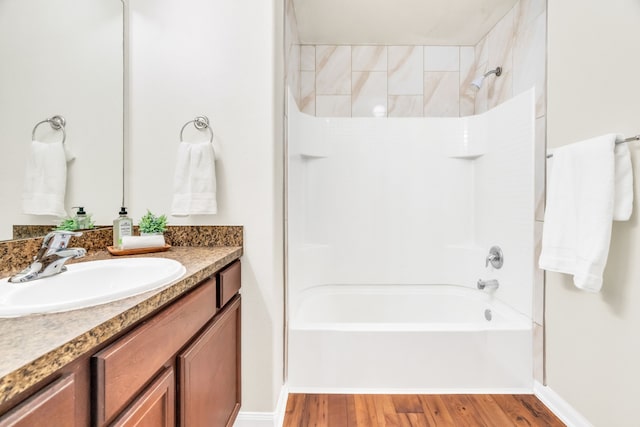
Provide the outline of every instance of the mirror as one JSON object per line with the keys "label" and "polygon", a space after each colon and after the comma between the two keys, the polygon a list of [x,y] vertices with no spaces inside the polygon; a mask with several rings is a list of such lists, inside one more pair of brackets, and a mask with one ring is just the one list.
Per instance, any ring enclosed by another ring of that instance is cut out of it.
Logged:
{"label": "mirror", "polygon": [[[65,208],[68,215],[74,216],[73,206],[83,206],[97,224],[109,224],[116,216],[123,199],[124,70],[123,57],[124,10],[122,0],[0,0],[0,120],[0,207],[0,240],[12,239],[14,224],[57,225],[61,220],[53,215],[23,215],[22,203],[25,169],[31,150],[32,131],[37,123],[56,115],[64,116],[66,122],[66,149],[76,158],[67,163]],[[62,140],[62,133],[45,122],[35,129],[35,139],[43,143]]]}

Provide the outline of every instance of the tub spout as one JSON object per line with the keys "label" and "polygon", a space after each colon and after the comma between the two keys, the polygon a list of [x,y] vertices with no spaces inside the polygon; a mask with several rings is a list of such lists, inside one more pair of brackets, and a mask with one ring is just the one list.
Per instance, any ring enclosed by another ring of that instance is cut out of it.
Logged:
{"label": "tub spout", "polygon": [[483,290],[485,289],[490,290],[496,290],[499,286],[499,282],[495,279],[489,280],[485,280],[479,279],[477,283],[477,285],[478,289]]}

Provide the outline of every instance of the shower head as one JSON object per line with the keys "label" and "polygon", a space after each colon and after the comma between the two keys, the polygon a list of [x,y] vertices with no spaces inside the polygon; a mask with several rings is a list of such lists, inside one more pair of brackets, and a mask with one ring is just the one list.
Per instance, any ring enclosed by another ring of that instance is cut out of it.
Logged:
{"label": "shower head", "polygon": [[485,78],[491,74],[495,74],[496,76],[500,76],[502,72],[502,68],[501,67],[497,67],[497,68],[489,71],[484,74],[479,76],[471,82],[471,86],[478,91],[481,87]]}

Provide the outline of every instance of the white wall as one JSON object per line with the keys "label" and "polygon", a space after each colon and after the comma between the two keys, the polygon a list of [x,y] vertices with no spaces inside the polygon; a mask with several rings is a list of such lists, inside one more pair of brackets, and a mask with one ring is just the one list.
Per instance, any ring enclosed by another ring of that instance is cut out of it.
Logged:
{"label": "white wall", "polygon": [[[636,200],[630,222],[614,222],[611,246],[602,292],[593,295],[575,290],[570,276],[550,273],[546,277],[546,344],[547,384],[551,388],[595,425],[605,427],[637,425],[637,384],[640,377],[640,285],[640,268],[637,261],[640,256],[640,230],[638,222],[638,204]],[[636,0],[623,0],[612,2],[567,0],[549,2],[548,111],[548,143],[551,148],[609,132],[618,132],[634,135],[640,133],[640,87],[638,80],[640,37],[637,24],[640,20],[640,3]],[[637,143],[630,143],[635,175],[635,196],[637,201],[640,182],[640,148]]]}
{"label": "white wall", "polygon": [[[291,307],[295,307],[297,295],[307,287],[328,284],[456,284],[475,288],[478,278],[501,280],[501,287],[495,294],[526,315],[532,314],[534,191],[534,136],[535,102],[533,91],[528,91],[482,115],[466,118],[314,118],[298,112],[294,101],[289,103],[289,235]],[[484,260],[491,245],[502,245],[507,261],[501,271],[485,269]]]}
{"label": "white wall", "polygon": [[[282,89],[279,83],[283,78],[281,53],[282,7],[277,1],[247,0],[175,0],[160,2],[149,0],[131,0],[131,138],[129,170],[130,175],[128,203],[132,217],[139,218],[148,208],[157,213],[169,213],[175,157],[181,126],[198,115],[208,115],[215,135],[215,146],[217,154],[218,215],[169,219],[170,224],[244,224],[242,336],[242,411],[273,412],[283,381],[283,338],[282,135]],[[208,138],[191,127],[184,131],[186,139]]]}
{"label": "white wall", "polygon": [[[66,117],[67,145],[77,158],[68,165],[66,203],[67,214],[73,215],[72,206],[83,205],[98,224],[110,223],[117,215],[122,193],[122,5],[119,0],[80,2],[72,0],[61,0],[54,2],[43,0],[9,0],[0,2],[0,52],[2,64],[0,68],[0,144],[3,162],[0,171],[0,240],[12,238],[12,224],[58,224],[60,219],[50,216],[22,215],[22,199],[24,171],[30,146],[32,128],[40,121],[55,115]],[[63,137],[46,123],[37,127],[36,138],[45,141],[60,141]]]}

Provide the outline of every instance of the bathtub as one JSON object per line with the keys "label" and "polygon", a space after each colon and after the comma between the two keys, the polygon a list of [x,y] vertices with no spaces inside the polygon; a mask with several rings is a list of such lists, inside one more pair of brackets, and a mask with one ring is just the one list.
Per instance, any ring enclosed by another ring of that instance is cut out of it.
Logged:
{"label": "bathtub", "polygon": [[532,389],[532,321],[504,304],[487,292],[455,285],[328,285],[310,288],[299,294],[293,304],[289,322],[288,351],[288,381],[290,392],[361,393],[530,393]]}

